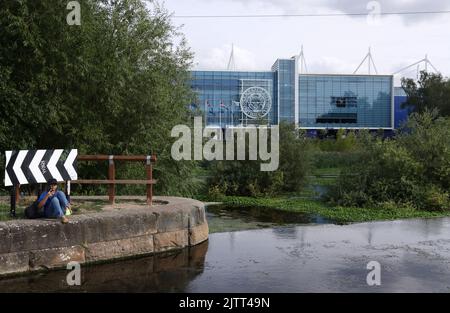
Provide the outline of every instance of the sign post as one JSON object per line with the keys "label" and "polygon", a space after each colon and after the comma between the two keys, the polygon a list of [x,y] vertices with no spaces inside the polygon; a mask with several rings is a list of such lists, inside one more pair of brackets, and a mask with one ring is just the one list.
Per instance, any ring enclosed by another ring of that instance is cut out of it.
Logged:
{"label": "sign post", "polygon": [[74,180],[78,178],[76,170],[76,161],[78,150],[76,149],[68,150],[57,149],[53,150],[31,150],[5,151],[6,160],[5,167],[5,186],[11,186],[11,216],[16,216],[16,205],[19,199],[20,193],[20,185],[30,184],[45,183],[51,179],[55,179],[59,182]]}
{"label": "sign post", "polygon": [[10,190],[10,216],[12,217],[16,217],[16,204],[17,194],[16,190],[17,190],[16,186],[12,186]]}

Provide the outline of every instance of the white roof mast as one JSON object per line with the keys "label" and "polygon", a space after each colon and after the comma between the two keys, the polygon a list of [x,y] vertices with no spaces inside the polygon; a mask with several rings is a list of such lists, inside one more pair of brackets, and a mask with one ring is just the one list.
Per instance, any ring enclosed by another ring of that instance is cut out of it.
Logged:
{"label": "white roof mast", "polygon": [[440,73],[434,66],[431,62],[428,57],[428,55],[425,55],[425,58],[418,61],[393,73],[393,75],[397,75],[413,67],[417,66],[417,80],[419,79],[420,69],[420,64],[424,64],[425,68],[425,71],[428,72],[428,66],[432,66],[431,67],[437,74],[441,74]]}
{"label": "white roof mast", "polygon": [[236,70],[235,69],[234,51],[234,44],[232,44],[231,52],[227,68],[227,70],[232,71]]}
{"label": "white roof mast", "polygon": [[300,74],[306,73],[307,75],[308,71],[308,70],[304,53],[303,45],[301,45],[301,50],[299,55],[300,65]]}
{"label": "white roof mast", "polygon": [[371,75],[371,66],[373,65],[375,72],[378,76],[378,71],[371,53],[371,47],[369,47],[369,49],[368,53],[360,64],[354,72],[353,74],[356,74],[362,66],[366,61],[367,59],[368,69],[368,74]]}

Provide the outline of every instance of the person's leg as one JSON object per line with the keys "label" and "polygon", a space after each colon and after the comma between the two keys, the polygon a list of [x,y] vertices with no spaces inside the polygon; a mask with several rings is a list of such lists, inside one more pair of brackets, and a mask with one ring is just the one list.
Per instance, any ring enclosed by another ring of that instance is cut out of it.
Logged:
{"label": "person's leg", "polygon": [[69,203],[65,195],[62,191],[57,191],[55,195],[55,196],[59,201],[60,207],[61,207],[64,214],[65,214],[66,208],[69,207]]}
{"label": "person's leg", "polygon": [[59,199],[57,197],[53,197],[50,201],[50,204],[46,207],[45,208],[44,212],[46,217],[49,218],[60,218],[65,215],[64,214],[62,209],[60,203]]}

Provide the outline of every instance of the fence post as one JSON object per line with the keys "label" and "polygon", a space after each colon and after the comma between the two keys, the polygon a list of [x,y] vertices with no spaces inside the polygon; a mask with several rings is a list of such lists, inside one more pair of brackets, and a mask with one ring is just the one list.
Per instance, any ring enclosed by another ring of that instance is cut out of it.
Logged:
{"label": "fence post", "polygon": [[[146,174],[147,180],[152,180],[152,171],[151,156],[147,156],[146,163]],[[152,188],[153,184],[151,183],[147,183],[146,190],[147,188],[147,203],[150,207],[152,204],[152,194],[153,196]]]}
{"label": "fence post", "polygon": [[71,181],[66,181],[65,184],[65,191],[66,197],[69,203],[71,202],[70,198],[71,186]]}
{"label": "fence post", "polygon": [[113,182],[109,184],[109,193],[108,191],[109,197],[109,202],[112,204],[116,203],[115,202],[115,182],[114,184],[115,178],[115,172],[114,157],[115,156],[111,155],[109,157],[109,162],[108,179],[113,181]]}

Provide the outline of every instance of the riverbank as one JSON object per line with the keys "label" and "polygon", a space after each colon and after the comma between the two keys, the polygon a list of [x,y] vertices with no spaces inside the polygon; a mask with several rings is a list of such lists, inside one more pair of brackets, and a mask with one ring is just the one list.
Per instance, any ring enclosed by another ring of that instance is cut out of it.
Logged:
{"label": "riverbank", "polygon": [[[412,219],[387,222],[361,223],[343,226],[331,225],[308,225],[216,233],[210,235],[208,241],[197,246],[172,252],[168,255],[158,255],[115,262],[108,264],[81,266],[81,286],[69,286],[66,282],[68,270],[55,271],[23,277],[0,279],[0,291],[7,292],[121,292],[180,292],[257,293],[274,292],[278,293],[309,292],[449,292],[450,254],[450,218]],[[372,270],[366,268],[370,261],[377,261],[381,267],[381,286],[371,286],[367,285],[367,277]]]}
{"label": "riverbank", "polygon": [[231,196],[226,196],[214,200],[219,201],[223,204],[228,206],[245,207],[259,207],[304,214],[317,215],[335,222],[336,223],[347,223],[377,221],[385,221],[401,219],[416,218],[428,218],[445,217],[450,216],[450,211],[431,211],[417,210],[409,208],[366,208],[348,207],[332,206],[320,200],[290,197],[264,198],[241,197]]}
{"label": "riverbank", "polygon": [[153,206],[128,201],[101,207],[99,212],[78,214],[70,217],[68,224],[63,224],[54,219],[19,219],[0,223],[0,276],[13,275],[50,269],[64,268],[71,260],[83,264],[96,263],[182,249],[186,247],[194,246],[208,240],[208,227],[203,203],[192,199],[173,197],[155,197]]}

